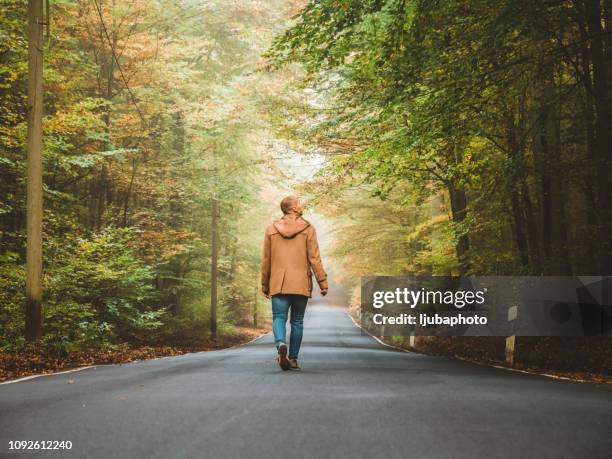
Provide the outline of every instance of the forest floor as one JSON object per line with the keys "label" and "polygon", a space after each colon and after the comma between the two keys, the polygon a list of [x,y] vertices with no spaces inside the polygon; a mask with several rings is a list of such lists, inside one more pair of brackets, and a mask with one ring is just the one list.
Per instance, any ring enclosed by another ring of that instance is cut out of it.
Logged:
{"label": "forest floor", "polygon": [[[391,346],[422,354],[452,357],[481,365],[486,365],[516,371],[581,382],[612,384],[612,339],[608,337],[522,337],[518,339],[514,367],[505,363],[505,339],[501,337],[440,337],[420,336],[415,339],[415,346],[410,346],[408,337],[385,337],[380,340]],[[358,311],[353,306],[347,311],[355,321],[359,323]]]}
{"label": "forest floor", "polygon": [[222,349],[244,344],[268,332],[270,328],[238,326],[232,335],[221,335],[218,339],[214,340],[207,336],[189,336],[183,339],[170,341],[163,345],[137,345],[123,344],[107,348],[78,351],[63,356],[43,348],[34,346],[23,352],[0,352],[0,382],[34,375],[55,373],[81,367],[108,364],[119,364],[155,358],[179,355],[189,353]]}
{"label": "forest floor", "polygon": [[[388,344],[422,354],[448,356],[478,364],[533,374],[543,375],[557,379],[565,379],[580,382],[587,382],[603,384],[612,384],[612,373],[609,369],[610,359],[610,343],[606,346],[594,346],[588,352],[590,358],[597,358],[601,364],[582,364],[579,369],[572,369],[572,365],[568,360],[562,363],[558,357],[567,353],[567,346],[553,345],[546,348],[533,344],[527,352],[527,346],[519,347],[515,353],[515,363],[512,367],[506,363],[504,358],[499,356],[497,352],[491,352],[491,347],[500,347],[499,342],[503,342],[503,338],[494,344],[492,337],[456,337],[452,338],[430,337],[417,337],[415,347],[408,346],[407,341],[399,342],[395,339],[383,339]],[[573,348],[574,360],[580,359],[584,352],[577,348]],[[547,362],[545,366],[537,363],[543,361]],[[546,359],[555,354],[555,358]]]}

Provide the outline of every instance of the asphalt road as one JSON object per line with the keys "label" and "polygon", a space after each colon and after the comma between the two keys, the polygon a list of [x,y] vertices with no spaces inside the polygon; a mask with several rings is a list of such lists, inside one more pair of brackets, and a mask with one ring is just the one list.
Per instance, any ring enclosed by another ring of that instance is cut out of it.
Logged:
{"label": "asphalt road", "polygon": [[0,437],[4,454],[8,453],[8,440],[70,440],[74,448],[69,452],[18,451],[13,457],[42,457],[137,458],[141,457],[236,458],[328,458],[492,458],[496,457],[537,458],[612,458],[612,390],[608,387],[555,380],[479,366],[457,360],[395,351],[362,334],[341,309],[311,305],[307,311],[301,360],[304,368],[301,372],[281,372],[276,363],[270,334],[246,346],[122,365],[102,366],[74,373],[49,376],[0,386]]}

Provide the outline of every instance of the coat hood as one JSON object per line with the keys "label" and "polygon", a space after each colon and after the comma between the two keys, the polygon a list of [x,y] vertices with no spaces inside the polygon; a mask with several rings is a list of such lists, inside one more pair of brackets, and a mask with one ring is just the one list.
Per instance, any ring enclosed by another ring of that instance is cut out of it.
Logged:
{"label": "coat hood", "polygon": [[280,219],[274,222],[273,225],[283,238],[293,238],[298,234],[306,229],[311,224],[301,217],[294,218],[286,215]]}

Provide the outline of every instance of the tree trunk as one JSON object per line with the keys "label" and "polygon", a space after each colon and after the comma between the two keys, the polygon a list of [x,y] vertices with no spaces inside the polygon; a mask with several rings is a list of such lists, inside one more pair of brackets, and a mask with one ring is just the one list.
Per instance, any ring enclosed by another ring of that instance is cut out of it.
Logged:
{"label": "tree trunk", "polygon": [[585,164],[586,170],[584,183],[584,195],[587,230],[585,238],[586,251],[584,259],[588,260],[585,274],[596,274],[601,273],[599,258],[599,245],[597,240],[590,236],[601,224],[595,202],[595,198],[597,187],[596,181],[591,179],[597,175],[597,169],[598,155],[596,149],[594,104],[591,67],[591,57],[585,21],[581,9],[577,15],[580,34],[581,48],[581,74],[576,78],[584,83],[584,118],[586,134],[586,160]]}
{"label": "tree trunk", "polygon": [[130,180],[128,187],[126,191],[126,195],[124,200],[123,219],[123,226],[127,227],[129,223],[129,203],[134,184],[135,179],[137,170],[137,162],[136,158],[132,158],[132,168]]}
{"label": "tree trunk", "polygon": [[533,145],[533,149],[540,177],[540,185],[541,245],[543,253],[543,260],[542,264],[543,274],[556,275],[568,274],[570,270],[568,264],[566,223],[565,214],[565,203],[563,189],[563,169],[560,164],[561,159],[560,130],[556,107],[553,102],[555,98],[554,73],[553,65],[547,65],[543,70],[543,76],[538,98],[540,106],[538,112],[538,126]]}
{"label": "tree trunk", "polygon": [[253,325],[254,327],[258,327],[258,303],[259,287],[255,287],[255,293],[253,311]]}
{"label": "tree trunk", "polygon": [[28,91],[27,132],[27,261],[25,333],[28,340],[33,341],[40,338],[42,325],[42,228],[43,210],[42,153],[42,120],[43,98],[42,76],[43,60],[43,4],[42,0],[29,0],[28,7],[28,35],[29,39],[28,54]]}
{"label": "tree trunk", "polygon": [[521,206],[524,211],[524,217],[526,225],[529,257],[532,270],[540,271],[541,267],[541,263],[539,237],[538,227],[528,185],[526,179],[523,177],[520,184],[521,188],[520,199]]}
{"label": "tree trunk", "polygon": [[[457,188],[451,183],[448,188],[450,198],[451,210],[454,223],[460,223],[464,222],[467,214],[467,199],[465,191]],[[462,231],[456,242],[456,252],[459,263],[460,275],[465,275],[465,274],[469,268],[469,263],[467,254],[469,249],[469,238],[466,232]]]}
{"label": "tree trunk", "polygon": [[211,336],[213,339],[217,339],[217,300],[218,302],[217,293],[218,265],[218,229],[219,207],[217,198],[216,197],[212,199],[211,213],[212,211],[212,223],[211,227],[212,239],[211,270],[211,307],[210,326]]}
{"label": "tree trunk", "polygon": [[[525,233],[525,228],[530,222],[526,221],[522,205],[527,204],[529,210],[531,205],[526,184],[524,180],[523,159],[521,148],[517,139],[516,129],[511,114],[507,113],[505,121],[505,134],[509,157],[513,163],[511,174],[508,185],[511,203],[511,208],[513,219],[513,228],[521,265],[523,267],[529,267],[530,255],[528,237]],[[522,196],[519,192],[522,187]],[[532,226],[531,230],[534,231]]]}
{"label": "tree trunk", "polygon": [[[114,95],[113,87],[114,89],[115,56],[117,41],[116,21],[114,17],[114,11],[115,3],[113,0],[111,14],[113,19],[110,34],[111,35],[108,52],[105,59],[100,69],[100,73],[106,76],[106,82],[105,87],[101,88],[102,96],[108,101],[103,116],[103,121],[105,126],[106,140],[103,147],[108,151],[113,148],[111,137],[111,106]],[[113,200],[112,180],[109,171],[109,166],[104,158],[97,181],[93,198],[96,202],[95,220],[94,227],[99,231],[104,223],[104,215],[106,210],[111,204]],[[102,15],[102,2],[100,2],[100,15]]]}
{"label": "tree trunk", "polygon": [[605,54],[604,55],[607,82],[608,96],[608,105],[609,109],[612,109],[612,0],[603,0],[603,8],[604,30],[603,30]]}
{"label": "tree trunk", "polygon": [[598,197],[601,219],[600,231],[601,237],[601,274],[608,274],[612,272],[612,243],[611,239],[612,229],[612,121],[609,102],[609,77],[606,73],[606,56],[604,52],[604,42],[602,24],[602,12],[600,0],[585,0],[585,9],[591,53],[595,110],[595,143],[597,154],[597,169]]}
{"label": "tree trunk", "polygon": [[510,192],[511,202],[511,207],[513,219],[513,227],[517,248],[519,255],[521,266],[526,267],[529,265],[529,256],[527,239],[523,230],[524,225],[523,216],[521,211],[519,195],[515,186],[513,186]]}

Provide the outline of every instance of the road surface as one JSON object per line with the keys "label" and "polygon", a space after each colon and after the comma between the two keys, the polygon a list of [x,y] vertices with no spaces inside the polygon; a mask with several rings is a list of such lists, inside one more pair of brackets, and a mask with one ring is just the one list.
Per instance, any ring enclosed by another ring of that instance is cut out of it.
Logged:
{"label": "road surface", "polygon": [[69,452],[17,452],[14,457],[45,457],[136,458],[140,457],[231,458],[491,458],[495,457],[536,458],[612,458],[612,391],[609,387],[555,380],[480,366],[448,358],[401,352],[390,349],[361,333],[342,309],[312,305],[307,311],[301,360],[304,368],[301,372],[281,372],[275,362],[270,334],[246,346],[121,365],[102,366],[68,374],[47,376],[0,386],[0,435],[6,455],[9,440],[70,440],[74,448]]}

